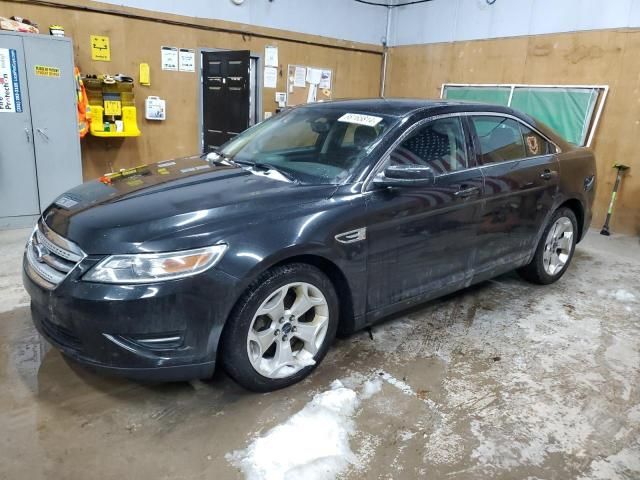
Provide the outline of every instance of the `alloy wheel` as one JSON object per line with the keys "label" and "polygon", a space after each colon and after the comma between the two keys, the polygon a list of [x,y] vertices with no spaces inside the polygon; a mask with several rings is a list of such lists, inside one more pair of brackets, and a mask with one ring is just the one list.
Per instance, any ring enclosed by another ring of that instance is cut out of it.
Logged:
{"label": "alloy wheel", "polygon": [[326,298],[317,287],[305,282],[294,282],[279,288],[269,295],[257,310],[252,320],[247,337],[247,351],[250,362],[257,372],[268,378],[282,378],[289,377],[305,367],[314,364],[314,356],[321,347],[326,336],[329,323],[329,308]]}
{"label": "alloy wheel", "polygon": [[543,265],[547,274],[553,276],[560,273],[570,258],[573,247],[573,239],[574,231],[573,224],[569,218],[565,217],[560,217],[554,223],[547,236],[544,247],[543,258]]}

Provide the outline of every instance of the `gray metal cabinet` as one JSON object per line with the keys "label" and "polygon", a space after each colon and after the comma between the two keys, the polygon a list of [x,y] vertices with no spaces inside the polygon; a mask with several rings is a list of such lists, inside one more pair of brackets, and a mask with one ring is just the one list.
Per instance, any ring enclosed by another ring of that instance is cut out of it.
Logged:
{"label": "gray metal cabinet", "polygon": [[82,169],[79,138],[77,131],[76,101],[73,71],[73,49],[70,39],[10,32],[0,32],[0,122],[0,228],[10,228],[30,225],[45,208],[63,192],[82,182]]}

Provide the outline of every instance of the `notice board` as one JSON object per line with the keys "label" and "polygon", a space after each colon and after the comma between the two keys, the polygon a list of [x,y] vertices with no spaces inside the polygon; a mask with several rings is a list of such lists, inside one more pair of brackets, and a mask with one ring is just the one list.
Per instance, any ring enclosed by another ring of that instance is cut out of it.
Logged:
{"label": "notice board", "polygon": [[[302,65],[288,65],[287,82],[287,106],[294,106],[308,103],[310,89],[315,86],[307,81],[307,69],[319,70],[323,72],[322,82],[316,86],[316,102],[328,101],[332,99],[333,83],[335,80],[332,70],[328,68],[304,66]],[[301,72],[304,68],[305,76],[304,86],[302,86]]]}

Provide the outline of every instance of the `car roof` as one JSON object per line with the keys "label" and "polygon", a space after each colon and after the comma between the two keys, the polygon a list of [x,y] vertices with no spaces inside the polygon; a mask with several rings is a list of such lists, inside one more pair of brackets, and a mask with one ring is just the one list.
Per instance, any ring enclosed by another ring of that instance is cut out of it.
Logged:
{"label": "car roof", "polygon": [[446,111],[456,112],[461,111],[479,111],[514,114],[519,114],[508,107],[489,104],[454,100],[428,99],[388,98],[373,98],[369,99],[353,99],[322,102],[304,105],[304,108],[329,108],[339,110],[350,111],[357,113],[379,114],[400,117],[404,117],[417,112],[438,109],[442,114]]}

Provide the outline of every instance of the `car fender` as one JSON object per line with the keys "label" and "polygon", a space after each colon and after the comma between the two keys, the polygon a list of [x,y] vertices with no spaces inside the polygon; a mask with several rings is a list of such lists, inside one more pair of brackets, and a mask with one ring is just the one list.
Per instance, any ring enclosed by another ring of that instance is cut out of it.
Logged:
{"label": "car fender", "polygon": [[309,209],[304,215],[273,220],[242,233],[238,233],[227,239],[229,248],[217,268],[239,280],[238,297],[264,272],[277,265],[292,261],[309,261],[313,263],[314,258],[320,260],[317,264],[329,264],[336,267],[348,285],[354,315],[358,316],[364,314],[366,285],[366,241],[357,241],[344,243],[337,240],[336,236],[361,228],[365,212],[363,198],[332,202],[331,208]]}

